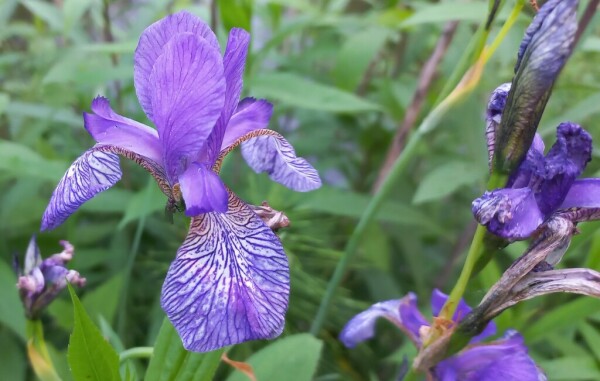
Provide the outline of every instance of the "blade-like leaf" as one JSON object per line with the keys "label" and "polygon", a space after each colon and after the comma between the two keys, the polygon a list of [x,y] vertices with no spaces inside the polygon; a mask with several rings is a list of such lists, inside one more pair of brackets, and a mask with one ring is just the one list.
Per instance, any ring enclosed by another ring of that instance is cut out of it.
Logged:
{"label": "blade-like leaf", "polygon": [[74,310],[74,329],[69,341],[68,354],[68,360],[74,380],[110,381],[115,380],[121,380],[119,373],[119,358],[117,353],[103,337],[88,315],[71,286],[68,286],[72,299]]}
{"label": "blade-like leaf", "polygon": [[153,354],[144,379],[146,381],[211,381],[220,361],[220,357],[224,350],[218,350],[206,353],[197,353],[189,352],[184,349],[180,338],[169,320],[165,318],[155,343]]}
{"label": "blade-like leaf", "polygon": [[[276,341],[254,354],[245,362],[251,365],[258,380],[308,381],[312,380],[317,367],[323,342],[308,334],[297,334]],[[234,372],[226,381],[247,381],[248,377],[240,372]]]}

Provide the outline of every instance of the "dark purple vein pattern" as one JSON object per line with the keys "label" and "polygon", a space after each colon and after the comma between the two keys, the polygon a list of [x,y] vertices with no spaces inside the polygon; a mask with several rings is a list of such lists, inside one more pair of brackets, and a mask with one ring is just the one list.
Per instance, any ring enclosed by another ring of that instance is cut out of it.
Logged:
{"label": "dark purple vein pattern", "polygon": [[251,168],[258,173],[267,172],[271,179],[293,190],[303,192],[314,190],[321,186],[321,181],[317,171],[302,157],[297,157],[293,148],[281,135],[271,135],[267,136],[260,136],[249,140],[242,143],[241,151],[243,156]]}
{"label": "dark purple vein pattern", "polygon": [[98,147],[93,147],[76,159],[60,181],[54,192],[42,218],[41,230],[53,229],[64,222],[68,217],[84,203],[99,193],[111,187],[120,180],[122,174],[119,164],[119,156],[115,153],[99,151]]}
{"label": "dark purple vein pattern", "polygon": [[167,315],[179,333],[187,350],[203,352],[249,340],[274,338],[282,333],[289,292],[289,270],[287,258],[278,238],[246,204],[230,192],[228,212],[224,213],[208,213],[193,218],[187,238],[179,249],[175,261],[171,264],[162,291],[161,304]]}

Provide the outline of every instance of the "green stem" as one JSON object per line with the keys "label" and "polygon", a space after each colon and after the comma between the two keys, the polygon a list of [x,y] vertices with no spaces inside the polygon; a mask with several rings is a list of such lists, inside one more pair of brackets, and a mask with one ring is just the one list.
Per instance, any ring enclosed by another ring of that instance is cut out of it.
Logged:
{"label": "green stem", "polygon": [[139,358],[149,358],[153,355],[154,347],[135,347],[122,351],[119,356],[119,362],[123,362],[130,359]]}
{"label": "green stem", "polygon": [[[475,233],[460,275],[445,304],[441,311],[440,316],[445,318],[451,320],[460,300],[463,296],[474,269],[485,247],[484,240],[486,233],[486,228],[479,224]],[[492,174],[489,180],[487,188],[489,190],[494,189],[506,183],[506,176],[499,174]]]}
{"label": "green stem", "polygon": [[375,216],[385,199],[393,189],[404,170],[415,153],[419,143],[423,135],[417,130],[410,138],[404,150],[394,163],[388,175],[385,179],[380,188],[370,201],[360,219],[347,244],[344,252],[336,267],[331,279],[328,284],[326,291],[310,330],[311,334],[317,335],[321,329],[329,307],[336,289],[339,285],[347,267],[350,261],[354,256],[360,244],[369,225]]}
{"label": "green stem", "polygon": [[29,361],[38,379],[42,381],[61,381],[61,380],[56,371],[48,351],[44,338],[42,321],[38,319],[28,319],[26,322],[27,350]]}

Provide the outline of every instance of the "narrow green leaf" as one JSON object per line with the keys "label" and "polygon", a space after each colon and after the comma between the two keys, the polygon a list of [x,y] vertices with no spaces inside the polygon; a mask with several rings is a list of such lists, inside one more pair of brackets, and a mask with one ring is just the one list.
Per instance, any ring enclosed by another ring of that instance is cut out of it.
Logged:
{"label": "narrow green leaf", "polygon": [[253,0],[218,0],[220,14],[224,27],[228,30],[234,27],[239,27],[251,32],[251,23]]}
{"label": "narrow green leaf", "polygon": [[0,140],[0,169],[5,171],[16,177],[29,176],[50,180],[54,182],[61,178],[67,166],[62,162],[46,160],[29,148],[23,145],[17,143],[4,140]]}
{"label": "narrow green leaf", "polygon": [[[308,381],[312,380],[317,367],[323,343],[320,340],[309,334],[297,334],[274,341],[266,347],[252,355],[246,362],[252,366],[257,380],[275,380],[298,381]],[[227,381],[247,381],[248,379],[243,373],[235,371],[227,379]]]}
{"label": "narrow green leaf", "polygon": [[479,21],[484,20],[488,12],[488,5],[483,2],[470,2],[466,3],[450,2],[443,2],[425,6],[415,12],[412,16],[399,25],[403,28],[422,24],[433,23],[440,23],[453,20],[460,20]]}
{"label": "narrow green leaf", "polygon": [[600,334],[596,328],[591,325],[584,322],[579,325],[579,330],[583,337],[586,343],[589,347],[594,355],[596,361],[600,361]]}
{"label": "narrow green leaf", "polygon": [[600,380],[600,372],[593,358],[589,357],[578,357],[564,357],[549,361],[541,361],[537,363],[550,377],[551,381],[559,381]]}
{"label": "narrow green leaf", "polygon": [[82,301],[83,305],[93,319],[97,321],[100,317],[106,319],[108,322],[112,322],[114,318],[118,303],[118,298],[113,296],[121,294],[123,283],[123,273],[120,272],[90,292],[86,294]]}
{"label": "narrow green leaf", "polygon": [[90,319],[72,287],[68,284],[68,288],[72,298],[74,313],[74,328],[70,338],[68,349],[68,360],[74,380],[83,380],[104,381],[121,380],[119,373],[119,358],[116,352],[102,336],[99,330]]}
{"label": "narrow green leaf", "polygon": [[61,29],[63,24],[63,18],[61,13],[57,7],[50,4],[51,3],[35,0],[23,0],[21,3],[34,15],[45,21],[52,29],[57,31]]}
{"label": "narrow green leaf", "polygon": [[295,107],[317,110],[345,113],[352,113],[368,111],[375,111],[381,109],[378,105],[362,99],[351,93],[340,90],[334,87],[316,82],[310,79],[306,78],[290,73],[279,73],[260,74],[250,81],[250,86],[254,95],[259,97],[263,97],[273,101],[279,101]]}
{"label": "narrow green leaf", "polygon": [[436,168],[424,177],[416,191],[413,199],[413,203],[418,204],[429,201],[434,201],[451,194],[463,186],[473,184],[482,179],[486,175],[485,166],[482,171],[482,166],[460,161],[450,161]]}
{"label": "narrow green leaf", "polygon": [[0,299],[2,302],[2,306],[0,309],[0,323],[11,329],[15,333],[25,342],[26,341],[25,328],[25,319],[24,310],[18,295],[18,292],[15,286],[17,281],[16,276],[12,270],[4,261],[0,261]]}
{"label": "narrow green leaf", "polygon": [[207,353],[197,353],[189,352],[183,348],[181,340],[176,331],[168,319],[164,318],[162,325],[155,343],[154,350],[145,377],[144,381],[211,381],[220,362],[220,357],[224,350],[219,350]]}

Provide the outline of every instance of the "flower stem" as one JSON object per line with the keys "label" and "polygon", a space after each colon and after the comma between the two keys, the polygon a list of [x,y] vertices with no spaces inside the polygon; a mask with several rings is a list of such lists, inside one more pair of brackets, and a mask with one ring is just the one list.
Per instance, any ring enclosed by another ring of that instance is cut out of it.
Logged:
{"label": "flower stem", "polygon": [[44,338],[42,321],[38,319],[28,319],[26,323],[27,350],[29,361],[37,377],[42,381],[61,381],[61,379],[58,375],[49,354]]}
{"label": "flower stem", "polygon": [[[484,239],[487,229],[483,226],[479,224],[476,230],[463,267],[461,273],[444,306],[441,311],[440,316],[445,318],[451,321],[459,302],[463,295],[475,267],[485,248]],[[503,185],[506,181],[506,176],[499,174],[493,174],[490,178],[486,189],[491,190]]]}
{"label": "flower stem", "polygon": [[130,359],[139,358],[149,358],[153,355],[154,347],[135,347],[122,351],[119,356],[119,362],[123,362]]}

